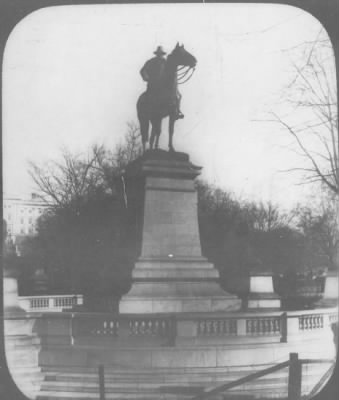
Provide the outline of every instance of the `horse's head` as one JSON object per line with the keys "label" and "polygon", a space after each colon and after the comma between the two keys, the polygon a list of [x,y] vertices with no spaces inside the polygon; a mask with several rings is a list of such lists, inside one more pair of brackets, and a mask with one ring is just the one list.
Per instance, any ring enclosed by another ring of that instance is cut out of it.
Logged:
{"label": "horse's head", "polygon": [[184,45],[179,45],[179,43],[178,42],[176,46],[174,49],[171,54],[171,55],[175,61],[175,63],[179,66],[187,66],[193,68],[196,66],[197,61],[195,57],[187,51],[184,47]]}

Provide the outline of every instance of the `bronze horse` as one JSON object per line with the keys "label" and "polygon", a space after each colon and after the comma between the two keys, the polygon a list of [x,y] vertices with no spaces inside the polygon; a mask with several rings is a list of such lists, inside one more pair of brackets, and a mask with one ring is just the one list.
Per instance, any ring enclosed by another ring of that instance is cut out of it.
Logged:
{"label": "bronze horse", "polygon": [[[149,136],[149,124],[151,123],[152,126],[150,140],[150,149],[158,148],[162,119],[169,116],[169,150],[174,152],[173,143],[174,124],[177,118],[177,109],[178,111],[181,96],[178,91],[177,85],[185,82],[191,77],[197,62],[194,56],[185,50],[183,45],[177,44],[172,53],[168,55],[165,66],[163,76],[156,93],[147,91],[140,96],[137,102],[137,113],[140,125],[140,129],[142,140],[143,150],[145,151]],[[183,81],[189,71],[191,71],[191,75]],[[188,67],[187,71],[181,72],[184,67]]]}

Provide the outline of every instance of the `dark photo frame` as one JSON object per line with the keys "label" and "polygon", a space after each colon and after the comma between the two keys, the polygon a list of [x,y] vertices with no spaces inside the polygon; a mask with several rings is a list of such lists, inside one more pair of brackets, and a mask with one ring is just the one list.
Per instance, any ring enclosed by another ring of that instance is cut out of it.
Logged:
{"label": "dark photo frame", "polygon": [[[139,2],[124,1],[70,0],[3,0],[0,6],[0,46],[2,65],[7,40],[12,30],[21,20],[34,11],[47,7],[67,5],[98,5],[102,4],[107,5],[112,4],[116,5],[133,4],[137,6]],[[286,0],[288,1],[264,0],[259,2],[255,1],[235,1],[204,1],[201,3],[211,3],[215,4],[219,3],[254,4],[273,4],[288,5],[299,8],[311,14],[322,24],[331,40],[334,52],[336,62],[338,65],[339,49],[339,2],[336,0]],[[0,288],[0,308],[1,312],[0,327],[1,336],[0,351],[0,397],[6,400],[27,400],[27,398],[16,385],[12,377],[7,364],[5,346],[3,309],[3,286],[1,283]],[[339,392],[339,380],[338,363],[336,362],[334,371],[330,379],[324,388],[313,398],[316,400],[330,400],[338,398]],[[184,4],[197,4],[202,2],[194,1],[160,2],[156,1],[148,1],[141,4],[163,4],[167,3]],[[191,172],[193,177],[195,173],[190,171],[195,168],[194,164],[186,165],[185,176]],[[3,96],[0,97],[0,118],[3,122]],[[5,149],[3,148],[2,123],[1,121],[1,144],[1,158]],[[337,87],[338,87],[339,76],[338,69],[336,69]],[[1,210],[3,210],[3,195],[0,199]],[[187,160],[179,157],[178,162],[186,162]],[[3,81],[0,80],[1,94],[3,87]],[[4,164],[1,161],[1,170]],[[3,258],[1,262],[3,268]],[[5,175],[2,173],[1,178]],[[3,222],[3,214],[1,219]],[[3,257],[3,250],[1,254]]]}

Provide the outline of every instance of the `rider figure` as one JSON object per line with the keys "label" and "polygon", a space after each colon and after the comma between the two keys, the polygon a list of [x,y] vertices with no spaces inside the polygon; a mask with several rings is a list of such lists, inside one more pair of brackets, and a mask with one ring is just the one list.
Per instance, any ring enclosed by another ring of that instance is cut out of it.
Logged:
{"label": "rider figure", "polygon": [[[165,57],[166,52],[163,50],[162,46],[158,46],[154,53],[156,56],[147,61],[146,62],[140,71],[143,80],[147,82],[147,92],[157,100],[161,94],[161,84],[165,68],[166,62],[167,61]],[[181,96],[178,90],[176,94],[177,102],[176,119],[184,118],[184,116],[180,110],[180,104]]]}

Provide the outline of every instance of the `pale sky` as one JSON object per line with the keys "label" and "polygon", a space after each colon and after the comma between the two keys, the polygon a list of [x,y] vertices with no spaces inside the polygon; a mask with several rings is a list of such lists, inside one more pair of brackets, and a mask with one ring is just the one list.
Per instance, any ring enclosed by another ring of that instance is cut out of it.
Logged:
{"label": "pale sky", "polygon": [[[277,171],[292,167],[297,162],[296,155],[282,147],[286,142],[285,134],[274,125],[258,122],[272,106],[281,90],[291,80],[291,61],[284,50],[315,38],[321,26],[314,17],[297,8],[282,5],[174,4],[147,5],[130,5],[63,6],[46,8],[30,14],[15,27],[7,43],[4,57],[3,80],[3,106],[4,192],[8,195],[28,195],[34,187],[27,173],[28,160],[39,162],[58,158],[63,147],[76,152],[85,152],[93,143],[104,144],[111,148],[124,137],[128,121],[137,121],[135,103],[145,87],[138,71],[147,59],[151,58],[156,47],[161,44],[169,53],[178,41],[198,59],[196,70],[190,81],[180,87],[185,118],[176,124],[174,143],[176,150],[188,152],[193,163],[203,166],[203,178],[244,198],[276,202],[288,208],[298,201],[304,202],[310,189],[294,185],[301,177]],[[163,125],[161,147],[167,149],[167,121]]]}

